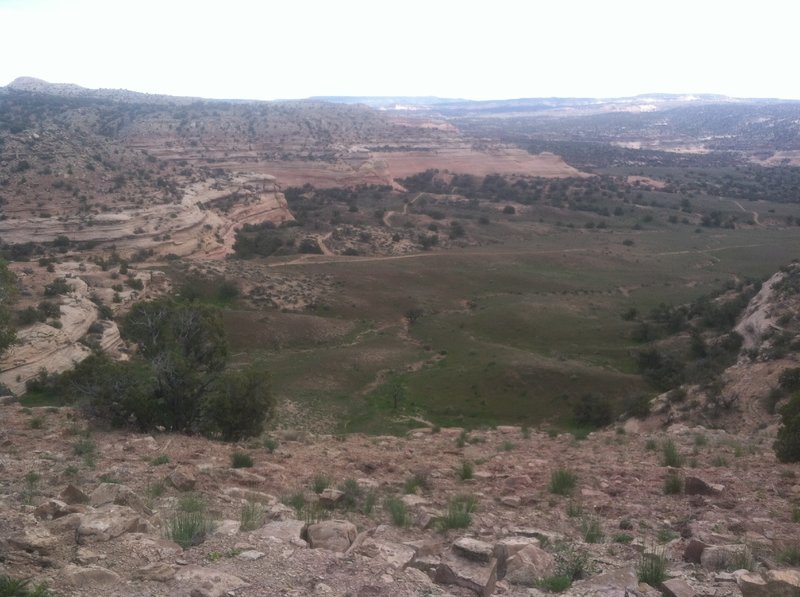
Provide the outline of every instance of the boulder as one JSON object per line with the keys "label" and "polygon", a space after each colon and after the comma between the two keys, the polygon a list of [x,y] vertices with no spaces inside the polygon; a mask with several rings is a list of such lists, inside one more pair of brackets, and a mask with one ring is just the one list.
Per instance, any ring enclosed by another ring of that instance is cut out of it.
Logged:
{"label": "boulder", "polygon": [[62,501],[70,505],[79,504],[84,504],[89,502],[89,498],[82,490],[71,484],[69,484],[60,492],[59,497]]}
{"label": "boulder", "polygon": [[263,558],[266,554],[263,552],[255,550],[246,550],[240,553],[239,553],[237,557],[244,560],[250,561],[254,561]]}
{"label": "boulder", "polygon": [[82,515],[80,524],[77,529],[77,539],[79,544],[108,541],[125,533],[144,530],[146,525],[131,507],[108,504],[101,507],[92,512]]}
{"label": "boulder", "polygon": [[178,570],[173,578],[177,584],[181,594],[187,594],[193,597],[223,597],[249,584],[240,578],[230,574],[216,570],[195,566],[187,566]]}
{"label": "boulder", "polygon": [[60,518],[74,512],[67,503],[56,499],[49,499],[37,506],[34,512],[34,516],[39,519],[50,520]]}
{"label": "boulder", "polygon": [[223,494],[233,499],[237,499],[257,503],[268,506],[273,506],[279,502],[276,497],[269,494],[236,486],[228,487],[223,490]]}
{"label": "boulder", "polygon": [[51,552],[55,548],[57,541],[56,537],[52,535],[48,529],[43,526],[27,526],[19,533],[10,537],[7,542],[14,548],[28,552],[36,552],[40,555],[45,555]]}
{"label": "boulder", "polygon": [[773,569],[767,571],[763,577],[755,572],[742,571],[735,573],[736,581],[744,597],[795,597],[800,594],[800,569]]}
{"label": "boulder", "polygon": [[571,592],[581,595],[601,595],[604,597],[626,597],[640,594],[637,573],[633,567],[627,567],[607,572],[585,580],[579,581],[572,585]]}
{"label": "boulder", "polygon": [[502,490],[506,493],[514,493],[521,489],[529,488],[532,484],[532,479],[527,475],[521,474],[523,475],[513,475],[506,478],[502,484]]}
{"label": "boulder", "polygon": [[397,543],[391,542],[378,541],[367,537],[355,551],[360,554],[373,559],[379,559],[385,562],[395,569],[404,569],[414,560],[415,552],[411,547]]}
{"label": "boulder", "polygon": [[496,582],[496,560],[493,558],[486,564],[460,557],[450,551],[445,554],[436,569],[434,580],[438,583],[455,585],[472,590],[481,597],[488,597],[493,593]]}
{"label": "boulder", "polygon": [[127,486],[114,483],[101,483],[91,494],[89,500],[91,505],[95,507],[106,504],[114,504],[127,506],[140,513],[149,512],[149,508],[147,508],[141,498]]}
{"label": "boulder", "polygon": [[309,525],[306,530],[306,535],[311,548],[314,549],[325,549],[337,552],[343,552],[347,550],[356,538],[357,532],[355,525],[348,521],[342,520],[331,520]]}
{"label": "boulder", "polygon": [[344,497],[344,492],[330,487],[328,487],[319,494],[319,502],[320,506],[331,509],[335,507],[338,502]]}
{"label": "boulder", "polygon": [[482,541],[467,537],[463,537],[456,540],[453,544],[453,550],[460,556],[477,561],[487,563],[494,557],[494,549],[492,545]]}
{"label": "boulder", "polygon": [[703,552],[709,545],[702,541],[695,539],[691,539],[687,544],[684,550],[683,558],[686,562],[695,563],[700,563],[702,554]]}
{"label": "boulder", "polygon": [[133,579],[160,582],[167,582],[175,576],[175,568],[165,562],[155,562],[141,567],[136,570],[133,575]]}
{"label": "boulder", "polygon": [[661,585],[661,590],[664,597],[696,597],[696,593],[685,580],[678,578],[675,578],[664,581]]}
{"label": "boulder", "polygon": [[530,545],[526,546],[509,558],[506,565],[505,580],[513,584],[529,586],[534,586],[539,579],[553,575],[555,571],[555,561],[552,555],[546,552],[536,545]]}
{"label": "boulder", "polygon": [[257,531],[258,535],[265,539],[269,539],[278,541],[289,542],[293,540],[301,540],[303,531],[306,526],[304,522],[293,519],[274,521],[266,524]]}
{"label": "boulder", "polygon": [[744,544],[735,544],[733,545],[723,545],[706,547],[702,552],[700,560],[701,565],[707,570],[714,571],[726,569],[739,569],[744,567],[742,564],[749,555],[749,548]]}
{"label": "boulder", "polygon": [[494,549],[494,555],[497,559],[497,575],[498,579],[504,578],[506,573],[507,560],[528,545],[533,545],[540,546],[539,540],[534,537],[519,537],[513,536],[502,539],[495,544]]}
{"label": "boulder", "polygon": [[69,564],[62,571],[62,577],[66,582],[79,589],[106,587],[120,583],[122,580],[120,576],[114,572],[105,568],[95,565],[90,565],[85,567]]}
{"label": "boulder", "polygon": [[724,489],[724,486],[716,484],[711,484],[697,477],[689,476],[684,479],[684,492],[689,495],[720,495]]}
{"label": "boulder", "polygon": [[169,474],[167,478],[170,483],[176,489],[180,491],[191,491],[196,486],[196,479],[193,468],[189,466],[179,466]]}
{"label": "boulder", "polygon": [[230,469],[230,476],[243,485],[254,486],[260,485],[266,481],[265,477],[256,473],[248,471],[242,468]]}

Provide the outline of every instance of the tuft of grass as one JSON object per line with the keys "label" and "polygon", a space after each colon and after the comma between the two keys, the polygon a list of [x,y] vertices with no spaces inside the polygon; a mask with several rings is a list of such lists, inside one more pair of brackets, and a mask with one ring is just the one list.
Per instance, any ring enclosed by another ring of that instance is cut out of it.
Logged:
{"label": "tuft of grass", "polygon": [[633,540],[633,536],[629,534],[625,533],[619,533],[612,536],[612,541],[616,543],[627,544],[631,543]]}
{"label": "tuft of grass", "polygon": [[179,497],[178,504],[178,511],[186,513],[197,513],[204,512],[206,508],[205,502],[201,496],[193,493],[187,493]]}
{"label": "tuft of grass", "polygon": [[569,470],[564,468],[559,468],[551,474],[550,485],[550,492],[558,495],[567,496],[571,495],[575,488],[577,482],[577,478],[575,474]]}
{"label": "tuft of grass", "polygon": [[464,448],[466,444],[468,439],[467,432],[463,429],[456,440],[456,446],[459,448]]}
{"label": "tuft of grass", "polygon": [[99,480],[104,483],[119,484],[122,482],[110,473],[104,473],[99,476]]}
{"label": "tuft of grass", "polygon": [[565,577],[573,581],[581,579],[589,575],[591,569],[588,552],[582,549],[575,547],[572,543],[560,542],[555,545],[556,575]]}
{"label": "tuft of grass", "polygon": [[64,471],[64,475],[68,477],[73,478],[77,477],[79,473],[79,469],[76,466],[72,465],[68,465]]}
{"label": "tuft of grass", "polygon": [[301,490],[292,494],[285,496],[281,498],[281,502],[285,505],[290,507],[294,509],[299,516],[305,506],[306,502],[304,493]]}
{"label": "tuft of grass", "polygon": [[384,503],[384,507],[389,513],[393,523],[399,527],[406,527],[410,525],[410,516],[406,506],[398,497],[388,497]]}
{"label": "tuft of grass", "polygon": [[653,548],[643,552],[640,557],[637,567],[637,575],[640,582],[646,583],[654,587],[658,587],[666,579],[667,559],[665,548]]}
{"label": "tuft of grass", "polygon": [[657,442],[653,439],[647,439],[645,443],[645,450],[652,451],[656,451],[657,449]]}
{"label": "tuft of grass", "polygon": [[248,454],[240,451],[235,451],[231,456],[231,464],[232,468],[249,468],[253,466],[253,461],[252,457]]}
{"label": "tuft of grass", "polygon": [[57,597],[53,593],[49,591],[44,583],[31,587],[29,579],[17,579],[7,575],[0,575],[0,597]]}
{"label": "tuft of grass", "polygon": [[460,480],[465,481],[473,478],[474,473],[474,469],[473,464],[469,461],[464,460],[461,464],[456,471],[457,475]]}
{"label": "tuft of grass", "polygon": [[498,446],[498,451],[509,452],[515,449],[516,445],[512,442],[507,440]]}
{"label": "tuft of grass", "polygon": [[672,440],[668,438],[662,445],[662,453],[661,462],[663,466],[667,467],[680,468],[683,464],[683,457],[680,453]]}
{"label": "tuft of grass", "polygon": [[242,507],[240,514],[240,531],[243,532],[251,531],[261,527],[265,519],[265,513],[262,505],[258,503],[247,501]]}
{"label": "tuft of grass", "polygon": [[321,474],[317,474],[312,478],[311,483],[311,488],[316,494],[320,494],[331,485],[331,481],[329,477]]}
{"label": "tuft of grass", "polygon": [[657,540],[660,544],[664,544],[669,542],[677,538],[678,534],[668,528],[661,528],[657,533]]}
{"label": "tuft of grass", "polygon": [[43,428],[46,419],[42,416],[34,416],[28,421],[28,425],[30,429],[34,429],[38,430]]}
{"label": "tuft of grass", "polygon": [[566,513],[569,517],[574,518],[579,518],[583,516],[583,508],[581,503],[577,501],[573,500],[568,500],[566,507]]}
{"label": "tuft of grass", "polygon": [[90,468],[94,468],[96,460],[97,448],[93,440],[87,438],[83,438],[73,445],[73,450],[75,454],[83,459],[85,465]]}
{"label": "tuft of grass", "polygon": [[265,448],[270,453],[274,453],[279,446],[279,442],[271,437],[264,438],[263,444]]}
{"label": "tuft of grass", "polygon": [[354,510],[358,503],[359,498],[361,497],[362,491],[355,479],[347,479],[337,488],[344,493],[339,503],[343,510]]}
{"label": "tuft of grass", "polygon": [[458,495],[451,499],[448,505],[447,513],[438,521],[440,530],[444,531],[450,529],[461,529],[469,527],[472,520],[471,513],[474,512],[478,500],[472,495]]}
{"label": "tuft of grass", "polygon": [[34,471],[29,471],[24,478],[25,487],[22,493],[22,499],[25,504],[31,504],[35,496],[38,492],[38,486],[41,476]]}
{"label": "tuft of grass", "polygon": [[683,489],[683,479],[677,472],[671,471],[664,481],[664,495],[676,495],[682,493]]}
{"label": "tuft of grass", "polygon": [[161,480],[157,480],[150,483],[149,481],[146,487],[146,494],[151,500],[159,497],[163,495],[166,489],[165,482]]}
{"label": "tuft of grass", "polygon": [[604,535],[599,521],[593,517],[588,517],[581,520],[581,531],[585,541],[588,543],[598,543],[602,541]]}
{"label": "tuft of grass", "polygon": [[791,545],[783,548],[778,554],[778,559],[787,565],[795,567],[800,566],[800,545]]}
{"label": "tuft of grass", "polygon": [[703,434],[702,433],[698,433],[694,435],[694,445],[698,447],[701,447],[707,445],[708,441],[707,437]]}
{"label": "tuft of grass", "polygon": [[721,455],[717,455],[712,461],[712,466],[719,467],[726,467],[728,466],[728,462],[726,458]]}
{"label": "tuft of grass", "polygon": [[557,575],[541,578],[536,584],[537,587],[548,592],[555,593],[560,593],[565,591],[571,586],[573,581],[569,576]]}
{"label": "tuft of grass", "polygon": [[366,494],[363,505],[362,509],[362,513],[365,515],[370,516],[374,509],[375,505],[377,501],[377,494],[373,491],[371,491]]}
{"label": "tuft of grass", "polygon": [[164,533],[166,537],[170,539],[185,549],[191,546],[201,544],[214,529],[214,523],[204,512],[196,511],[179,511],[166,521]]}
{"label": "tuft of grass", "polygon": [[525,439],[529,439],[531,436],[531,430],[529,426],[527,425],[522,425],[521,430],[521,434],[524,440]]}
{"label": "tuft of grass", "polygon": [[169,458],[166,454],[162,454],[151,459],[149,463],[153,466],[158,466],[166,464],[170,462]]}
{"label": "tuft of grass", "polygon": [[404,484],[404,494],[416,494],[418,489],[430,489],[430,474],[426,471],[417,471],[411,476],[407,478]]}
{"label": "tuft of grass", "polygon": [[791,518],[792,522],[796,523],[800,523],[800,504],[795,504],[792,509]]}

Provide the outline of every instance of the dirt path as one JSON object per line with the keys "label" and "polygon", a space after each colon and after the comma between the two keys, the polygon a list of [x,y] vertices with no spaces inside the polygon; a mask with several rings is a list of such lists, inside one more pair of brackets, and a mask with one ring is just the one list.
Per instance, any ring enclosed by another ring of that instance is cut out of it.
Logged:
{"label": "dirt path", "polygon": [[[395,211],[388,211],[384,213],[382,220],[384,225],[388,228],[392,227],[390,219],[399,212]],[[415,203],[423,194],[424,193],[420,192],[412,199],[404,204],[402,212],[403,215],[407,215],[409,206]]]}
{"label": "dirt path", "polygon": [[[758,212],[754,211],[750,211],[749,213],[751,213],[753,218],[753,220],[756,225],[760,225],[759,216]],[[740,210],[744,212],[749,212],[742,205],[738,200],[731,200],[733,203],[737,205]]]}
{"label": "dirt path", "polygon": [[762,243],[756,243],[758,244],[737,245],[707,249],[694,249],[677,251],[663,252],[652,254],[658,256],[676,255],[696,253],[714,253],[732,249],[745,248],[751,248],[763,246],[765,245]]}

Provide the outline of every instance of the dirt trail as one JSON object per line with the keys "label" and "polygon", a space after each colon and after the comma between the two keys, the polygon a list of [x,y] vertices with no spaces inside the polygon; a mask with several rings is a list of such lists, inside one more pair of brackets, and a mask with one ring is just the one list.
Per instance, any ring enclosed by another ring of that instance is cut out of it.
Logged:
{"label": "dirt trail", "polygon": [[[756,225],[760,225],[761,224],[759,220],[759,215],[757,211],[751,211],[748,213],[752,213],[753,220]],[[744,212],[749,212],[742,205],[738,200],[731,200],[733,203],[737,205],[740,210]]]}

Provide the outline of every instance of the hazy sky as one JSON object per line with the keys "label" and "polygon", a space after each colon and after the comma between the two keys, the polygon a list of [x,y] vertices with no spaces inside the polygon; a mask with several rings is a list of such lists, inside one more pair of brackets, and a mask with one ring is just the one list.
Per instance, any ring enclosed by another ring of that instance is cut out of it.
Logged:
{"label": "hazy sky", "polygon": [[370,0],[185,1],[179,0],[0,0],[0,86],[22,75],[91,87],[122,88],[146,92],[209,97],[273,99],[328,95],[430,95],[479,99],[560,96],[610,97],[654,92],[703,93],[800,99],[800,79],[797,75],[799,4],[794,0],[659,0],[515,0]]}

